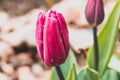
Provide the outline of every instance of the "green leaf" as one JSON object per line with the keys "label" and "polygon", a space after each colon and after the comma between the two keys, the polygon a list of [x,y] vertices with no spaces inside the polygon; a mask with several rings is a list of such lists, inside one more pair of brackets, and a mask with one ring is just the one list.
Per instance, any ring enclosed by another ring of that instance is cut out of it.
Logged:
{"label": "green leaf", "polygon": [[107,69],[103,77],[102,76],[102,80],[120,80],[119,77],[119,73],[114,70],[110,69]]}
{"label": "green leaf", "polygon": [[120,28],[120,20],[119,22],[119,30]]}
{"label": "green leaf", "polygon": [[73,64],[74,72],[74,76],[73,80],[78,80],[77,73],[76,66],[77,65]]}
{"label": "green leaf", "polygon": [[76,67],[74,63],[73,66],[70,71],[68,76],[67,80],[78,80],[77,76]]}
{"label": "green leaf", "polygon": [[68,75],[68,76],[67,80],[73,80],[73,78],[74,68],[72,67]]}
{"label": "green leaf", "polygon": [[79,73],[78,74],[78,80],[100,80],[99,77],[98,72],[95,71],[95,70],[88,68],[90,67],[86,67],[82,69],[81,69]]}
{"label": "green leaf", "polygon": [[[101,77],[104,73],[107,67],[113,52],[115,44],[117,37],[118,31],[118,27],[120,19],[120,0],[119,0],[116,4],[113,10],[110,15],[108,20],[98,36],[99,52],[99,64],[98,68],[99,66],[98,70],[100,74]],[[87,59],[87,62],[91,68],[94,68],[94,57],[93,50],[93,46],[89,49]]]}
{"label": "green leaf", "polygon": [[81,69],[79,73],[78,74],[78,80],[90,80],[90,76],[87,74],[87,70],[86,67],[82,69]]}
{"label": "green leaf", "polygon": [[99,80],[99,78],[98,71],[97,73],[94,69],[90,69],[88,66],[87,71],[91,79],[92,80]]}
{"label": "green leaf", "polygon": [[[73,66],[73,64],[74,62],[76,66],[77,65],[75,57],[72,51],[70,49],[70,52],[66,61],[64,64],[60,65],[61,69],[65,79],[67,79],[68,74],[70,70]],[[59,79],[56,72],[54,66],[52,69],[50,80],[59,80]]]}

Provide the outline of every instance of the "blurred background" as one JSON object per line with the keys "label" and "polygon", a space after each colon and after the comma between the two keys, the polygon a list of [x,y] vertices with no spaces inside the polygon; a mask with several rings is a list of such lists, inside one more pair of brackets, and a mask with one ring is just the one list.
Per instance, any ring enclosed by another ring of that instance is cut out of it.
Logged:
{"label": "blurred background", "polygon": [[[85,66],[85,60],[88,48],[90,47],[93,42],[92,37],[92,30],[90,26],[87,22],[84,15],[84,10],[86,3],[87,0],[0,0],[0,80],[49,80],[50,76],[50,68],[43,64],[43,63],[39,57],[36,48],[35,39],[34,34],[35,36],[35,29],[37,16],[40,11],[45,12],[50,9],[54,9],[62,13],[65,18],[68,27],[69,33],[70,45],[74,52],[80,68],[84,66]],[[100,30],[106,21],[112,9],[115,4],[116,0],[104,0],[105,16],[106,14],[104,21],[98,28],[98,30]],[[120,34],[119,32],[117,43],[116,41],[115,53],[120,54]]]}

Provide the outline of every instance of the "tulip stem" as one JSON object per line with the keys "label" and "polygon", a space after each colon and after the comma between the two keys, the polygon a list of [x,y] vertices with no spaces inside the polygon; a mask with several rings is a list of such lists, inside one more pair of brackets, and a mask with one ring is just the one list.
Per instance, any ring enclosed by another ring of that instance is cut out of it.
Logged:
{"label": "tulip stem", "polygon": [[61,70],[60,66],[56,66],[55,68],[59,78],[59,80],[65,80]]}
{"label": "tulip stem", "polygon": [[94,45],[94,65],[95,63],[94,68],[97,72],[98,70],[99,58],[99,54],[98,45],[97,32],[97,27],[95,25],[93,28],[93,33]]}

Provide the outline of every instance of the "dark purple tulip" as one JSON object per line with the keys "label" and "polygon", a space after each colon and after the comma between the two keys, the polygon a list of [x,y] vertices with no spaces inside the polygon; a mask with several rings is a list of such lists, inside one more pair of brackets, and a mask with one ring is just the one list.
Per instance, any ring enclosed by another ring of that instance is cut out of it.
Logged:
{"label": "dark purple tulip", "polygon": [[98,25],[103,21],[104,17],[104,11],[103,0],[88,0],[85,10],[85,15],[88,22],[92,25]]}
{"label": "dark purple tulip", "polygon": [[49,66],[57,66],[65,62],[66,58],[67,58],[69,50],[69,43],[68,32],[67,28],[66,23],[62,15],[62,14],[59,13],[53,10],[49,10],[47,14],[45,14],[41,12],[39,13],[36,26],[36,31],[35,38],[36,36],[37,49],[40,56],[44,63],[48,65]]}

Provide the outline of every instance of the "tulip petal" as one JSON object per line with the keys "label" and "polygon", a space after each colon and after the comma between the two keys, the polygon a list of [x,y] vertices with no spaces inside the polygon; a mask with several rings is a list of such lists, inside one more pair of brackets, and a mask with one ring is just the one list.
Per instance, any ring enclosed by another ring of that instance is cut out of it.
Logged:
{"label": "tulip petal", "polygon": [[87,21],[91,24],[95,23],[94,22],[95,10],[95,5],[96,1],[95,3],[96,0],[88,0],[85,10],[85,14]]}
{"label": "tulip petal", "polygon": [[45,13],[41,12],[40,12],[38,16],[37,23],[38,24],[44,25],[45,21]]}
{"label": "tulip petal", "polygon": [[98,25],[103,21],[104,17],[104,13],[103,0],[88,0],[85,10],[85,15],[88,22],[93,25]]}
{"label": "tulip petal", "polygon": [[44,13],[40,13],[38,16],[38,18],[36,26],[36,31],[35,36],[37,47],[37,48],[39,55],[40,56],[42,60],[44,60],[43,55],[44,51],[43,53],[43,31],[44,27],[45,15]]}
{"label": "tulip petal", "polygon": [[104,17],[104,14],[103,1],[101,0],[97,0],[96,3],[96,7],[95,14],[96,12],[95,17],[95,21],[93,21],[97,24],[99,24],[103,21]]}
{"label": "tulip petal", "polygon": [[63,14],[58,13],[57,16],[60,30],[60,32],[64,46],[65,51],[66,55],[67,58],[69,51],[69,40],[67,26],[65,20],[62,15]]}
{"label": "tulip petal", "polygon": [[53,18],[55,17],[51,17],[47,19],[45,24],[44,31],[44,54],[45,52],[44,57],[44,62],[49,66],[57,66],[64,62],[66,58],[65,52],[63,44],[60,33],[57,19]]}

